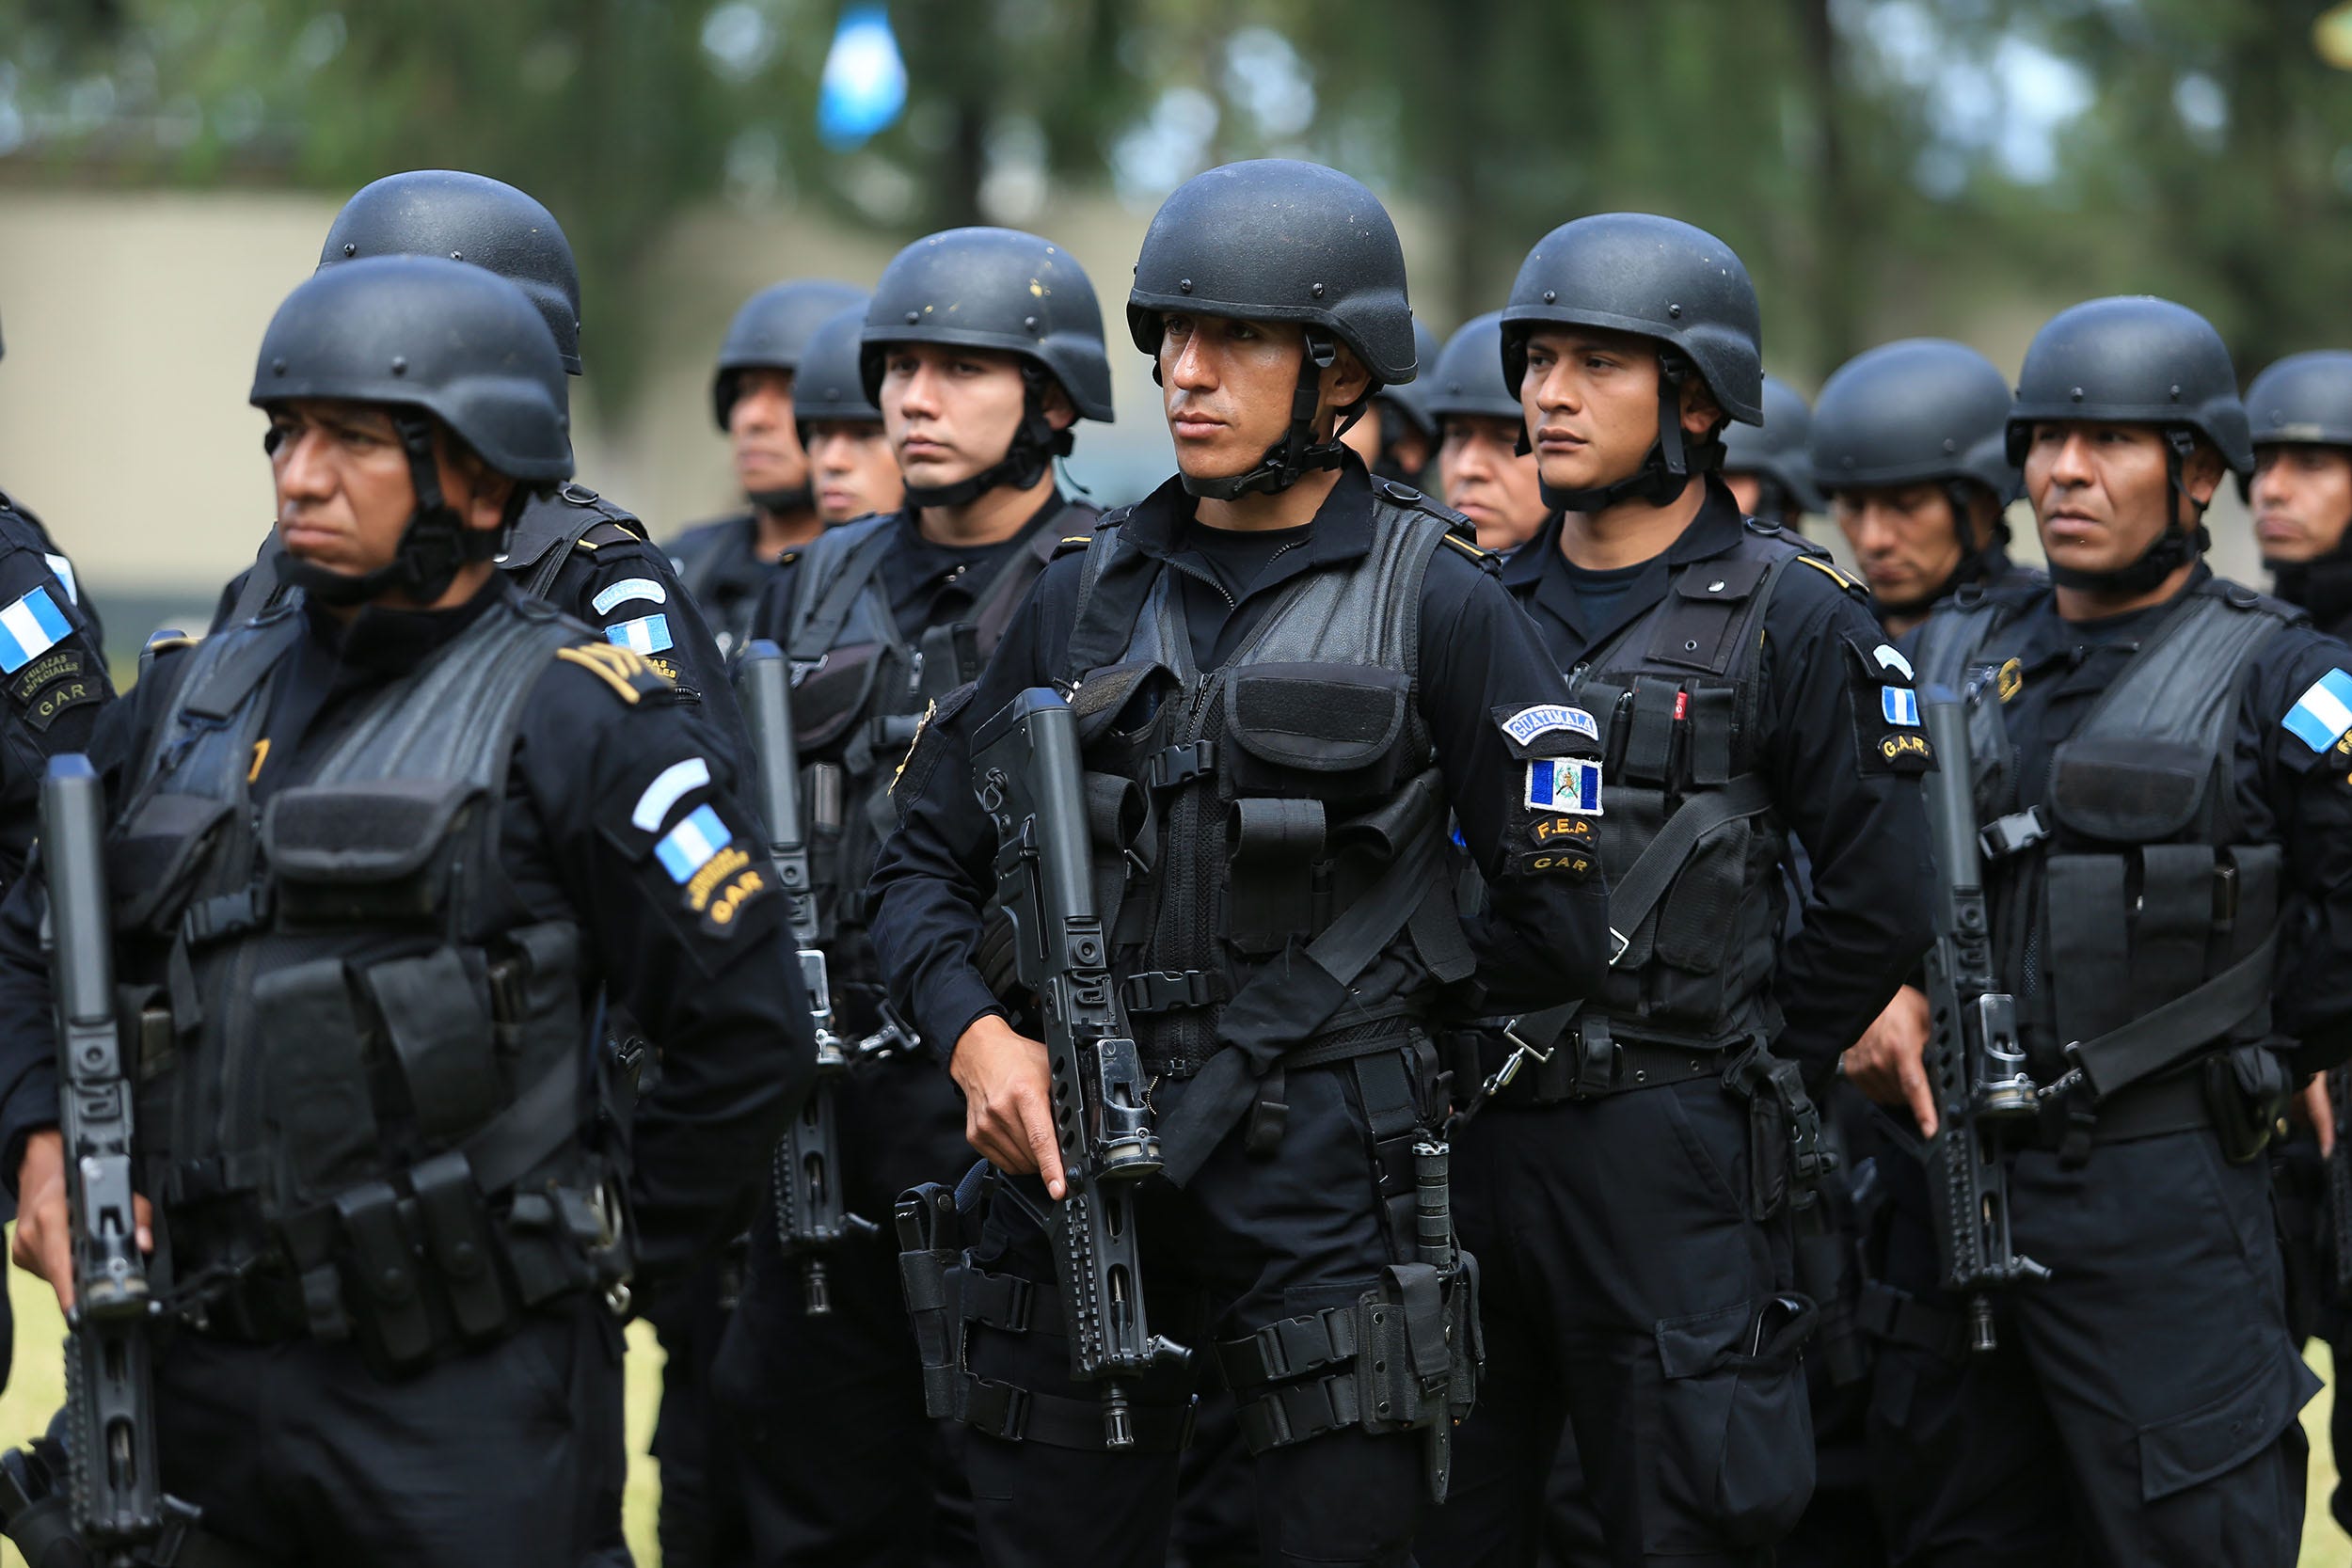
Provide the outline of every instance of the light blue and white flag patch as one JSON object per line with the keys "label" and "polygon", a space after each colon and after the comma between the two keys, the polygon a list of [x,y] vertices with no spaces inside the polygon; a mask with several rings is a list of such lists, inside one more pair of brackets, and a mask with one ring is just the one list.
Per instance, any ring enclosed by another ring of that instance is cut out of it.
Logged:
{"label": "light blue and white flag patch", "polygon": [[78,605],[78,586],[72,564],[66,557],[56,554],[43,553],[44,560],[66,592],[69,601]]}
{"label": "light blue and white flag patch", "polygon": [[639,601],[660,604],[667,601],[666,589],[658,581],[642,578],[632,578],[612,583],[595,595],[591,602],[596,613],[600,615],[608,613],[618,605]]}
{"label": "light blue and white flag patch", "polygon": [[2285,716],[2282,726],[2316,752],[2328,752],[2352,726],[2352,674],[2339,669],[2328,672],[2310,686]]}
{"label": "light blue and white flag patch", "polygon": [[706,761],[698,756],[673,765],[655,777],[641,795],[632,811],[632,825],[647,832],[658,832],[671,810],[685,794],[710,784],[710,773]]}
{"label": "light blue and white flag patch", "polygon": [[1529,808],[1558,813],[1601,816],[1602,768],[1597,762],[1565,758],[1538,758],[1528,765],[1525,802]]}
{"label": "light blue and white flag patch", "polygon": [[1541,704],[1523,708],[1502,722],[1502,727],[1512,739],[1524,747],[1543,734],[1565,730],[1580,734],[1597,742],[1597,727],[1593,716],[1581,708],[1556,704]]}
{"label": "light blue and white flag patch", "polygon": [[643,656],[649,656],[671,648],[674,644],[666,615],[660,613],[611,625],[605,629],[608,641]]}
{"label": "light blue and white flag patch", "polygon": [[1888,723],[1906,727],[1920,727],[1920,719],[1915,690],[1910,688],[1887,687],[1881,689],[1883,712]]}
{"label": "light blue and white flag patch", "polygon": [[12,673],[71,634],[71,626],[45,587],[38,587],[0,611],[0,673]]}
{"label": "light blue and white flag patch", "polygon": [[672,880],[683,884],[732,840],[733,834],[711,806],[705,803],[691,812],[656,844],[655,852]]}

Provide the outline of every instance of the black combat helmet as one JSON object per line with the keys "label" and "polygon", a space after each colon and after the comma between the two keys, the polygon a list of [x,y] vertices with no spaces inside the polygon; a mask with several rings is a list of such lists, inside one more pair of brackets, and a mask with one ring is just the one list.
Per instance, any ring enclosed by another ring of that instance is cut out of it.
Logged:
{"label": "black combat helmet", "polygon": [[1636,474],[1597,490],[1566,492],[1545,489],[1549,505],[1595,512],[1636,495],[1662,506],[1680,495],[1690,475],[1719,465],[1721,440],[1687,444],[1680,422],[1679,388],[1685,376],[1696,373],[1732,421],[1763,423],[1760,309],[1744,263],[1722,239],[1690,225],[1650,214],[1606,214],[1579,218],[1551,231],[1529,252],[1502,313],[1502,356],[1506,382],[1517,388],[1523,379],[1527,339],[1549,325],[1580,325],[1648,337],[1660,343],[1660,441]]}
{"label": "black combat helmet", "polygon": [[357,578],[313,565],[287,553],[278,557],[281,577],[330,603],[359,603],[395,588],[422,602],[438,596],[465,563],[496,556],[505,530],[468,530],[442,498],[432,431],[436,420],[492,469],[517,482],[507,516],[510,523],[529,493],[560,483],[573,473],[564,372],[554,341],[533,302],[510,282],[483,268],[432,257],[394,255],[323,269],[295,289],[279,307],[261,343],[249,401],[263,409],[293,400],[339,400],[389,406],[402,438],[416,492],[416,507],[391,564]]}
{"label": "black combat helmet", "polygon": [[472,262],[504,277],[522,290],[545,318],[567,372],[580,375],[580,290],[574,255],[561,227],[544,205],[519,189],[485,176],[454,170],[415,170],[381,178],[359,190],[337,214],[322,250],[320,267],[386,255],[428,255]]}
{"label": "black combat helmet", "polygon": [[[2316,445],[2352,449],[2352,352],[2327,350],[2295,354],[2271,364],[2255,378],[2245,396],[2251,445]],[[2248,487],[2248,475],[2238,476],[2242,494]]]}
{"label": "black combat helmet", "polygon": [[[2153,425],[2164,433],[2169,490],[2182,495],[2183,463],[2200,436],[2215,445],[2230,470],[2242,476],[2252,472],[2253,455],[2248,418],[2226,345],[2205,318],[2182,305],[2152,296],[2112,296],[2070,307],[2045,324],[2027,349],[2007,426],[2007,453],[2022,466],[2036,422],[2087,421]],[[2189,533],[2181,531],[2168,524],[2138,561],[2115,572],[2088,573],[2052,563],[2050,577],[2061,586],[2126,594],[2147,592],[2210,546],[2210,535],[2201,521]]]}
{"label": "black combat helmet", "polygon": [[961,505],[997,486],[1023,489],[1036,483],[1055,456],[1067,455],[1073,447],[1071,432],[1053,430],[1042,404],[1043,376],[1057,383],[1082,418],[1108,423],[1114,420],[1108,364],[1097,295],[1084,271],[1066,250],[1037,235],[1009,229],[976,227],[936,232],[907,246],[884,269],[866,309],[861,341],[861,379],[866,397],[879,405],[887,345],[896,342],[949,344],[1019,355],[1029,388],[1025,415],[1003,460],[956,485],[906,487],[910,507]]}
{"label": "black combat helmet", "polygon": [[799,360],[794,388],[794,416],[799,436],[805,447],[812,424],[819,422],[882,422],[882,412],[869,399],[863,382],[860,347],[866,311],[862,302],[828,317],[809,335]]}
{"label": "black combat helmet", "polygon": [[[2004,507],[2020,493],[2020,474],[2009,452],[2007,432],[2011,402],[2010,386],[1996,366],[1972,348],[1945,339],[1910,339],[1879,345],[1846,362],[1826,382],[1813,414],[1811,462],[1814,483],[1824,492],[1899,487],[1923,483],[1943,485],[1963,555],[1953,574],[1917,602],[1931,603],[1955,586],[1979,577],[1985,547],[1976,543],[1970,485],[1979,486]],[[1995,522],[1994,542],[2007,544],[2007,524]]]}
{"label": "black combat helmet", "polygon": [[797,373],[812,334],[820,324],[846,309],[863,309],[868,298],[866,291],[849,283],[824,279],[797,279],[773,284],[751,295],[734,316],[719,351],[712,387],[714,416],[721,430],[726,430],[739,393],[741,371],[766,368]]}
{"label": "black combat helmet", "polygon": [[1762,425],[1732,424],[1723,433],[1723,471],[1754,474],[1763,482],[1759,511],[1772,515],[1772,520],[1794,524],[1797,513],[1824,511],[1823,499],[1813,483],[1809,444],[1814,418],[1802,394],[1787,383],[1768,373],[1762,383]]}
{"label": "black combat helmet", "polygon": [[1383,408],[1390,409],[1428,440],[1437,439],[1436,420],[1427,407],[1428,381],[1423,372],[1436,362],[1441,348],[1434,332],[1416,316],[1412,325],[1417,373],[1410,382],[1382,387],[1375,399]]}
{"label": "black combat helmet", "polygon": [[1425,401],[1433,419],[1440,424],[1447,418],[1463,416],[1505,419],[1520,423],[1524,413],[1515,388],[1503,381],[1501,363],[1502,312],[1492,311],[1473,318],[1455,331],[1434,359],[1434,367],[1416,383],[1426,387]]}
{"label": "black combat helmet", "polygon": [[1337,439],[1315,443],[1312,423],[1321,371],[1334,361],[1334,341],[1345,345],[1368,371],[1375,390],[1413,381],[1419,361],[1401,245],[1388,212],[1365,186],[1336,169],[1297,160],[1270,159],[1236,163],[1205,171],[1177,188],[1157,212],[1142,244],[1126,313],[1136,346],[1156,358],[1162,340],[1161,315],[1168,312],[1300,325],[1307,338],[1290,430],[1254,468],[1232,479],[1183,481],[1190,494],[1218,499],[1287,488],[1307,469],[1338,467],[1346,451]]}

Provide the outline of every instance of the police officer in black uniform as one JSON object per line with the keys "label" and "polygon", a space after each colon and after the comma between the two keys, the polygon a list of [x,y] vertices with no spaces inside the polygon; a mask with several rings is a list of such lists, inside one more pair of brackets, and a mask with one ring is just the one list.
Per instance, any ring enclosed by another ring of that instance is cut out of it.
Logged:
{"label": "police officer in black uniform", "polygon": [[1468,322],[1446,341],[1432,369],[1415,380],[1438,431],[1437,473],[1445,504],[1471,518],[1481,548],[1507,557],[1539,531],[1548,515],[1533,454],[1522,450],[1524,426],[1516,390],[1503,382],[1500,360],[1501,314],[1489,311]]}
{"label": "police officer in black uniform", "polygon": [[[1439,438],[1436,419],[1428,405],[1425,387],[1420,378],[1400,386],[1384,386],[1375,394],[1369,415],[1350,425],[1343,438],[1374,476],[1419,486],[1435,457]],[[1432,366],[1441,351],[1434,332],[1416,317],[1412,325],[1416,363]]]}
{"label": "police officer in black uniform", "polygon": [[731,440],[736,471],[750,504],[747,511],[690,528],[666,546],[680,578],[713,626],[722,654],[742,645],[760,594],[781,560],[805,546],[824,526],[816,510],[809,457],[798,432],[795,378],[815,329],[830,316],[866,302],[866,292],[845,282],[798,278],[771,285],[751,296],[735,315],[720,349],[711,391],[716,424]]}
{"label": "police officer in black uniform", "polygon": [[[498,563],[526,595],[547,601],[647,659],[675,685],[680,700],[705,708],[732,760],[748,756],[748,740],[713,634],[663,550],[649,542],[644,523],[581,483],[568,483],[528,499]],[[528,194],[496,180],[462,171],[419,170],[385,177],[360,189],[340,212],[321,250],[320,268],[377,256],[406,254],[450,256],[484,266],[515,283],[534,302],[553,334],[566,372],[581,374],[580,286],[572,251],[553,214]],[[213,629],[252,617],[285,592],[274,563],[280,551],[275,532],[263,544],[255,567],[226,589]]]}
{"label": "police officer in black uniform", "polygon": [[818,521],[828,527],[871,515],[897,513],[904,503],[904,485],[881,412],[865,388],[860,347],[866,314],[863,303],[830,317],[813,332],[795,377],[794,419],[799,440],[808,456],[812,497]]}
{"label": "police officer in black uniform", "polygon": [[[2291,356],[2265,369],[2249,387],[2246,399],[2256,464],[2253,479],[2239,482],[2277,596],[2308,611],[2317,627],[2343,641],[2352,632],[2352,352],[2316,351]],[[2274,1186],[2287,1271],[2290,1328],[2299,1342],[2322,1335],[2338,1352],[2336,1365],[2352,1364],[2352,1334],[2346,1334],[2346,1301],[2341,1298],[2328,1161],[2344,1156],[2335,1148],[2350,1081],[2339,1070],[2312,1079],[2291,1136],[2273,1146]],[[2352,1451],[2352,1401],[2338,1399],[2331,1417],[2331,1447],[2338,1455]],[[2341,1478],[2329,1507],[2340,1523],[2352,1515],[2352,1498]]]}
{"label": "police officer in black uniform", "polygon": [[891,1211],[901,1191],[967,1165],[961,1105],[939,1063],[888,1010],[865,926],[863,894],[879,838],[895,822],[887,789],[929,704],[976,676],[1057,547],[1086,542],[1099,512],[1060,490],[1052,464],[1072,450],[1076,420],[1110,421],[1113,410],[1100,310],[1089,279],[1065,249],[1035,234],[977,227],[930,235],[906,247],[882,274],[860,331],[861,385],[908,472],[903,509],[828,531],[803,553],[760,608],[756,633],[783,646],[802,675],[792,702],[818,850],[812,871],[837,1022],[858,1065],[834,1091],[844,1203],[879,1228],[826,1260],[831,1310],[811,1313],[800,1259],[787,1255],[773,1205],[755,1227],[748,1281],[715,1372],[728,1414],[748,1433],[760,1497],[752,1509],[755,1561],[923,1565],[972,1560],[970,1508],[957,1459],[962,1430],[926,1418],[915,1338],[903,1310]]}
{"label": "police officer in black uniform", "polygon": [[1991,361],[1971,348],[1945,340],[1913,339],[1878,345],[1844,364],[1824,386],[1813,417],[1810,464],[1814,483],[1830,497],[1830,512],[1854,553],[1886,634],[1897,638],[1923,623],[1936,603],[1966,588],[2030,587],[2040,576],[2011,562],[2003,511],[2018,495],[2018,469],[2005,449],[2010,384]]}
{"label": "police officer in black uniform", "polygon": [[[1373,480],[1334,436],[1377,388],[1416,371],[1402,255],[1386,212],[1361,184],[1321,166],[1272,159],[1210,169],[1172,194],[1146,234],[1128,307],[1131,336],[1155,360],[1181,472],[1047,571],[971,693],[940,707],[894,791],[904,816],[875,870],[874,940],[897,994],[965,1092],[968,1136],[1000,1174],[957,1290],[970,1318],[948,1336],[966,1348],[939,1376],[961,1391],[983,1560],[992,1564],[1156,1563],[1166,1549],[1190,1376],[1173,1368],[1136,1385],[1132,1449],[1106,1451],[1093,1390],[1071,1382],[1040,1212],[1061,1190],[1041,1045],[1017,1033],[977,958],[996,847],[968,775],[972,728],[1028,687],[1076,692],[1089,774],[1147,811],[1103,825],[1097,869],[1119,872],[1113,967],[1136,1030],[1166,1165],[1142,1187],[1136,1215],[1152,1323],[1214,1362],[1240,1405],[1264,1562],[1406,1563],[1438,1408],[1421,1396],[1370,1431],[1389,1370],[1358,1354],[1350,1330],[1411,1259],[1412,1151],[1438,1111],[1426,1040],[1439,984],[1476,982],[1489,1009],[1550,1005],[1597,978],[1604,886],[1592,856],[1553,854],[1546,800],[1598,791],[1593,747],[1565,721],[1565,690],[1457,517],[1399,483]],[[1492,888],[1490,912],[1468,926],[1457,919],[1446,854],[1448,808]],[[1422,1336],[1470,1305],[1461,1282],[1441,1300],[1391,1307]],[[1040,1304],[1025,1322],[985,1305],[1009,1290]]]}
{"label": "police officer in black uniform", "polygon": [[[1941,612],[1987,629],[1918,667],[1919,680],[1965,693],[1995,973],[2015,1002],[2030,1073],[2046,1092],[2006,1163],[2014,1248],[2051,1272],[1992,1296],[1994,1347],[1970,1351],[1960,1302],[1938,1291],[1939,1267],[1925,1212],[1895,1203],[1883,1279],[1910,1298],[1879,1358],[1872,1429],[1883,1517],[1896,1561],[2065,1561],[2277,1565],[2296,1560],[2307,1450],[2296,1413],[2317,1386],[2287,1332],[2264,1142],[2297,1075],[2352,1053],[2352,650],[2311,628],[2293,608],[2211,575],[2201,514],[2226,472],[2253,468],[2248,424],[2225,346],[2205,320],[2177,304],[2144,297],[2092,300],[2058,314],[2028,348],[2009,427],[2054,580]],[[1897,1107],[1924,1039],[1915,1031],[1847,1070],[1874,1098]]]}
{"label": "police officer in black uniform", "polygon": [[[0,707],[0,891],[19,881],[38,829],[39,787],[49,756],[86,750],[97,716],[115,694],[104,657],[103,631],[94,607],[83,603],[77,574],[37,515],[0,491],[0,686],[8,699]],[[13,1315],[5,1291],[0,1291],[0,1387],[7,1384],[13,1348]],[[12,1218],[12,1209],[0,1205],[0,1219]]]}
{"label": "police officer in black uniform", "polygon": [[[1526,259],[1502,316],[1505,375],[1517,385],[1549,499],[1564,513],[1502,570],[1575,691],[1574,720],[1606,748],[1607,810],[1547,818],[1554,840],[1596,845],[1610,872],[1613,963],[1603,989],[1581,1007],[1521,1017],[1454,1073],[1478,1117],[1458,1137],[1456,1208],[1469,1247],[1484,1259],[1489,1376],[1481,1411],[1462,1429],[1455,1494],[1422,1538],[1424,1564],[1533,1561],[1549,1465],[1564,1421],[1572,1427],[1613,1562],[1761,1563],[1804,1507],[1814,1481],[1812,1433],[1796,1354],[1815,1314],[1791,1276],[1788,1215],[1821,1174],[1816,1091],[1927,943],[1925,827],[1914,777],[1928,759],[1887,714],[1907,692],[1853,584],[1800,538],[1740,514],[1717,476],[1723,424],[1764,418],[1756,298],[1738,257],[1716,237],[1667,218],[1620,214],[1581,218],[1549,234]],[[1810,852],[1813,877],[1799,932],[1783,942],[1786,846],[1792,832]]]}
{"label": "police officer in black uniform", "polygon": [[1802,516],[1824,510],[1822,499],[1814,486],[1807,449],[1813,417],[1802,394],[1776,376],[1764,376],[1761,426],[1734,422],[1724,431],[1722,475],[1742,515],[1772,523],[1792,533],[1801,531]]}
{"label": "police officer in black uniform", "polygon": [[[326,269],[289,296],[262,342],[251,398],[267,411],[286,575],[303,596],[194,645],[160,652],[135,697],[103,715],[90,752],[108,788],[117,974],[136,1006],[137,1155],[157,1288],[174,1326],[156,1362],[161,1484],[204,1510],[204,1528],[264,1562],[572,1564],[617,1550],[623,1471],[619,1321],[627,1265],[671,1273],[741,1220],[737,1201],[809,1081],[814,1049],[771,869],[711,731],[648,661],[521,594],[490,564],[530,492],[562,483],[572,467],[557,347],[526,296],[485,269],[442,259],[398,257]],[[39,879],[0,907],[0,1148],[22,1202],[15,1259],[71,1293]],[[655,1118],[622,1138],[623,1098],[596,1018],[605,1001],[628,1007],[666,1057]]]}

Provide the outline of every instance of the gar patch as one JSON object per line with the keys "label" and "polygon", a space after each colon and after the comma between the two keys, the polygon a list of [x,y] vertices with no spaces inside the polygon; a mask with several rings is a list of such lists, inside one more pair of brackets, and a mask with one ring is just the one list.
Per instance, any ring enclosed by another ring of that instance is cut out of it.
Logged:
{"label": "gar patch", "polygon": [[1923,773],[1933,766],[1932,748],[1925,736],[1916,734],[1898,734],[1885,736],[1877,744],[1876,752],[1884,769],[1900,773]]}
{"label": "gar patch", "polygon": [[714,895],[729,879],[751,864],[750,855],[741,848],[729,845],[720,850],[692,874],[684,885],[688,909],[698,914],[707,912]]}
{"label": "gar patch", "polygon": [[87,673],[84,656],[78,648],[68,647],[52,650],[21,669],[8,684],[8,693],[21,705],[27,705],[33,696],[44,688],[60,680],[84,676]]}
{"label": "gar patch", "polygon": [[34,729],[45,733],[61,715],[73,708],[101,702],[104,691],[100,682],[88,676],[77,676],[56,685],[39,694],[24,708],[24,719]]}
{"label": "gar patch", "polygon": [[1556,876],[1580,883],[1588,879],[1597,862],[1597,856],[1589,850],[1571,847],[1545,849],[1519,853],[1511,858],[1510,870],[1515,877]]}
{"label": "gar patch", "polygon": [[720,938],[731,937],[739,925],[739,916],[746,907],[771,890],[772,882],[766,870],[756,866],[747,866],[739,869],[707,900],[707,906],[699,910],[702,928],[708,934]]}

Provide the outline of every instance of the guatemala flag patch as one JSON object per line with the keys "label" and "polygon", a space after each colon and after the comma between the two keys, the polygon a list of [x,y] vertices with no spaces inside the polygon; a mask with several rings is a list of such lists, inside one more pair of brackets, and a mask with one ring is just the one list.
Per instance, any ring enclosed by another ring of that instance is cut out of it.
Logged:
{"label": "guatemala flag patch", "polygon": [[611,625],[605,629],[608,641],[643,656],[649,656],[671,648],[674,644],[666,615],[659,613]]}
{"label": "guatemala flag patch", "polygon": [[[2283,727],[2315,752],[2325,752],[2352,728],[2352,674],[2339,668],[2327,673],[2307,689],[2282,720]],[[0,620],[6,620],[6,612],[0,612]]]}
{"label": "guatemala flag patch", "polygon": [[1882,687],[1882,705],[1885,721],[1891,724],[1908,727],[1919,727],[1920,720],[1915,690],[1910,688]]}
{"label": "guatemala flag patch", "polygon": [[1531,809],[1570,814],[1597,816],[1602,814],[1601,794],[1602,770],[1598,763],[1570,758],[1544,758],[1532,761],[1528,766],[1525,803]]}
{"label": "guatemala flag patch", "polygon": [[672,880],[682,884],[732,841],[734,835],[712,807],[706,803],[693,810],[656,844],[655,852]]}
{"label": "guatemala flag patch", "polygon": [[71,626],[56,605],[46,587],[38,587],[0,611],[0,673],[12,673],[71,634]]}

